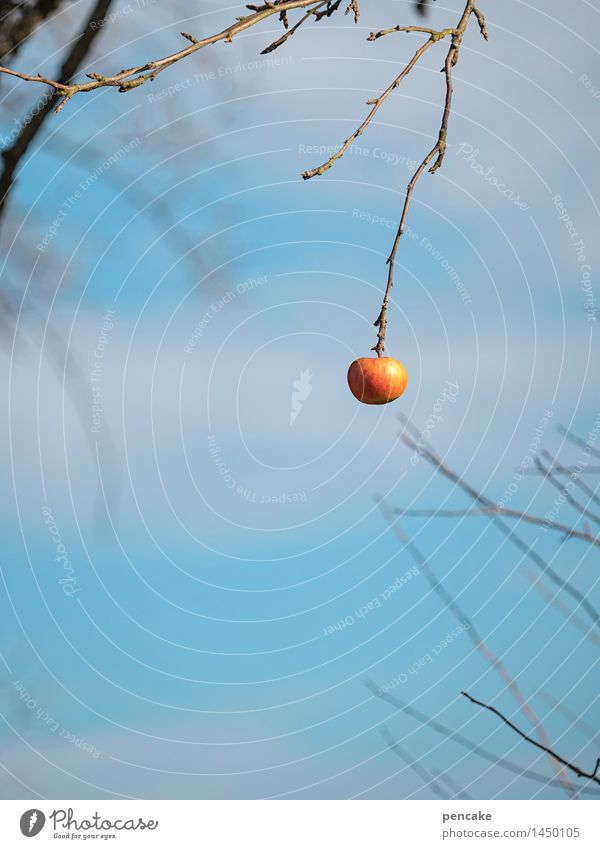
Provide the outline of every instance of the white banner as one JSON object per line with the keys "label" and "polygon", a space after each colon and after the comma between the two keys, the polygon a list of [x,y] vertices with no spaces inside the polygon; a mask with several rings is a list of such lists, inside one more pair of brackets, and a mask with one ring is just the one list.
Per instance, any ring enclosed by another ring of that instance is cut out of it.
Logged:
{"label": "white banner", "polygon": [[406,847],[411,848],[504,846],[513,848],[542,846],[593,849],[600,847],[600,805],[594,801],[505,801],[483,802],[397,801],[11,801],[0,802],[0,846],[4,849],[26,846],[29,839],[36,839],[34,846],[65,845],[67,841],[90,845],[185,847],[209,847],[213,849],[237,849],[247,846],[263,849],[322,849],[328,847],[351,849]]}

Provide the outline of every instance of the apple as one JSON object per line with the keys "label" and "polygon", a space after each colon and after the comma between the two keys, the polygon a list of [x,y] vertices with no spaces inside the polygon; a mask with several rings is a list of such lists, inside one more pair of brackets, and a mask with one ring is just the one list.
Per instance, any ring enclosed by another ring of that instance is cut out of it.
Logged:
{"label": "apple", "polygon": [[356,360],[350,365],[348,372],[348,382],[351,392],[360,402],[368,404],[386,404],[396,399],[402,395],[406,388],[408,380],[406,369],[402,363],[392,357],[364,357]]}

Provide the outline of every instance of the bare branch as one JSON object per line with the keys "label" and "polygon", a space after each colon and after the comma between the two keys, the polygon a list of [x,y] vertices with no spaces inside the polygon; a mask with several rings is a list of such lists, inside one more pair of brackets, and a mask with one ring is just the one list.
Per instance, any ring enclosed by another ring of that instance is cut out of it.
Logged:
{"label": "bare branch", "polygon": [[[600,474],[600,466],[586,466],[586,468],[581,470],[576,466],[564,466],[555,466],[554,471],[558,474],[567,475],[579,474],[577,475],[590,474],[596,475]],[[533,468],[525,470],[524,474],[539,475],[540,473],[538,469]]]}
{"label": "bare branch", "polygon": [[552,471],[565,475],[570,476],[574,484],[580,488],[593,502],[600,505],[600,497],[596,495],[594,490],[582,479],[581,475],[585,470],[585,466],[581,467],[577,465],[571,469],[569,469],[561,464],[555,456],[545,449],[541,453],[550,464]]}
{"label": "bare branch", "polygon": [[484,15],[477,7],[473,7],[472,14],[476,17],[480,30],[481,34],[486,41],[489,39],[489,34],[487,30],[486,24],[486,20]]}
{"label": "bare branch", "polygon": [[8,55],[15,55],[22,47],[30,36],[55,12],[59,9],[64,0],[35,0],[29,3],[17,0],[4,0],[0,5],[1,12],[0,31],[0,58],[3,62]]}
{"label": "bare branch", "polygon": [[598,738],[599,732],[592,727],[582,719],[583,718],[566,706],[563,699],[559,700],[543,689],[538,689],[536,696],[567,719],[575,727],[579,729],[581,733],[585,735],[591,743],[596,743]]}
{"label": "bare branch", "polygon": [[441,31],[430,28],[412,25],[408,26],[397,25],[392,27],[374,32],[371,32],[366,41],[374,41],[389,34],[400,32],[413,32],[429,34],[434,41],[438,41],[448,35],[452,35],[456,32],[454,28],[448,28]]}
{"label": "bare branch", "polygon": [[396,508],[394,512],[400,515],[415,517],[456,518],[458,517],[502,515],[532,524],[558,531],[568,538],[576,538],[588,542],[593,545],[600,547],[600,537],[592,535],[588,532],[580,531],[565,525],[523,512],[496,505],[488,508],[447,510],[433,509],[416,509]]}
{"label": "bare branch", "polygon": [[452,794],[450,798],[454,799],[455,798],[465,800],[471,800],[472,798],[452,777],[447,771],[443,772],[438,769],[432,769],[431,771],[433,776],[448,787]]}
{"label": "bare branch", "polygon": [[345,12],[345,15],[352,13],[354,18],[354,22],[357,23],[359,22],[360,16],[359,0],[351,0]]}
{"label": "bare branch", "polygon": [[286,16],[284,24],[285,28],[284,34],[273,42],[267,47],[261,51],[261,55],[264,55],[274,51],[281,46],[312,16],[317,16],[317,11],[327,5],[327,0],[324,0],[304,14],[294,26],[290,28]]}
{"label": "bare branch", "polygon": [[[600,614],[586,596],[577,588],[567,580],[563,578],[529,545],[505,522],[501,516],[492,516],[492,521],[513,545],[530,559],[542,573],[556,585],[570,595],[587,614],[593,622],[595,626],[600,628]],[[476,502],[484,507],[490,508],[495,506],[493,502],[467,482],[444,462],[441,457],[425,444],[422,434],[410,421],[406,416],[399,414],[399,419],[404,423],[406,428],[415,436],[413,440],[405,431],[400,434],[400,438],[407,446],[416,451],[444,476],[456,484]]]}
{"label": "bare branch", "polygon": [[216,34],[198,40],[188,33],[183,35],[191,43],[184,49],[144,64],[122,70],[113,76],[93,72],[88,74],[90,82],[75,84],[68,84],[38,75],[25,74],[0,66],[0,72],[27,81],[42,83],[49,87],[62,98],[55,110],[59,112],[73,96],[81,92],[86,92],[105,87],[113,87],[123,93],[154,79],[167,68],[207,46],[222,41],[229,43],[239,34],[275,14],[280,15],[291,10],[310,7],[315,8],[322,6],[322,0],[275,0],[275,2],[267,2],[260,6],[247,7],[254,10],[253,14],[240,17],[235,22]]}
{"label": "bare branch", "polygon": [[[54,83],[42,77],[30,77],[6,70],[9,74],[47,83],[57,92],[64,95],[63,105],[70,96],[68,82],[77,71],[102,28],[96,24],[105,18],[113,0],[97,0],[80,34],[71,47],[61,67],[60,78],[63,82]],[[22,127],[12,145],[2,152],[3,167],[0,176],[0,214],[3,209],[13,182],[15,173],[19,163],[40,130],[53,108],[55,101],[54,96],[49,96],[39,104],[36,111],[31,113],[31,118]]]}
{"label": "bare branch", "polygon": [[[425,168],[429,168],[429,172],[433,174],[440,168],[444,159],[446,150],[448,125],[451,109],[453,91],[452,70],[458,59],[463,37],[471,14],[474,8],[473,0],[469,0],[466,5],[462,16],[456,28],[452,34],[451,45],[446,57],[444,68],[446,84],[446,94],[442,119],[437,141],[433,148],[425,157],[415,172],[407,187],[404,205],[399,225],[391,251],[387,261],[388,267],[388,279],[380,312],[373,325],[378,328],[377,337],[377,343],[373,349],[380,358],[385,350],[385,338],[387,327],[387,314],[390,296],[394,281],[395,261],[400,241],[405,229],[405,225],[414,189]],[[435,161],[430,165],[435,156]]]}
{"label": "bare branch", "polygon": [[521,730],[497,709],[478,700],[470,695],[466,692],[462,690],[462,695],[466,697],[470,702],[479,706],[489,711],[498,716],[501,720],[526,741],[541,750],[580,777],[589,779],[600,785],[600,777],[598,777],[598,772],[600,768],[600,758],[596,759],[595,769],[591,772],[586,772],[574,764],[559,755],[547,746],[535,740]]}
{"label": "bare branch", "polygon": [[[474,0],[468,0],[460,19],[456,27],[438,31],[416,26],[399,26],[371,33],[368,40],[373,41],[392,32],[424,32],[429,34],[429,39],[420,46],[404,69],[378,98],[368,103],[373,106],[369,113],[353,134],[346,139],[338,150],[324,164],[303,173],[303,179],[310,179],[327,171],[341,158],[355,140],[362,135],[373,119],[381,106],[409,73],[429,47],[447,36],[451,36],[451,43],[444,65],[444,71],[446,83],[446,93],[442,119],[436,143],[417,168],[407,187],[403,209],[399,225],[387,263],[388,267],[387,283],[381,308],[374,325],[377,329],[377,342],[373,349],[380,358],[385,350],[385,339],[387,327],[387,312],[394,279],[395,261],[400,241],[403,234],[414,188],[425,169],[429,166],[429,172],[434,173],[441,167],[446,151],[446,140],[453,93],[452,70],[458,59],[461,45],[471,14],[475,13]],[[481,13],[477,12],[477,18],[480,22]]]}
{"label": "bare branch", "polygon": [[302,174],[303,179],[307,180],[323,174],[331,168],[336,161],[340,159],[356,139],[360,137],[372,121],[382,105],[408,74],[428,48],[435,44],[434,40],[430,38],[419,47],[411,59],[398,76],[392,82],[379,97],[367,102],[372,107],[366,117],[356,130],[344,141],[339,149],[323,164],[307,171]]}
{"label": "bare branch", "polygon": [[448,799],[447,795],[439,785],[434,778],[423,766],[404,749],[400,745],[393,737],[387,727],[383,726],[380,730],[381,735],[390,750],[403,760],[419,777],[423,781],[424,785],[428,786],[437,797],[443,800]]}
{"label": "bare branch", "polygon": [[589,435],[588,442],[582,439],[563,426],[558,424],[557,430],[571,442],[584,449],[584,452],[600,459],[600,451],[596,449],[590,444],[591,440],[591,432]]}
{"label": "bare branch", "polygon": [[[396,697],[387,692],[382,691],[373,681],[367,680],[365,685],[375,697],[401,711],[416,721],[432,730],[439,735],[454,742],[462,748],[476,755],[483,760],[520,777],[524,777],[547,786],[562,787],[557,779],[549,779],[546,775],[520,766],[504,758],[498,756],[456,731],[423,713],[412,706],[403,702]],[[584,786],[578,792],[600,799],[600,794],[592,787]]]}
{"label": "bare branch", "polygon": [[539,457],[534,458],[535,466],[539,471],[551,485],[561,493],[562,497],[583,516],[587,517],[596,524],[600,526],[600,516],[590,510],[571,495],[567,487],[562,484],[552,472],[550,468],[544,466]]}
{"label": "bare branch", "polygon": [[546,603],[553,606],[558,610],[565,620],[579,630],[585,637],[596,645],[600,647],[600,635],[595,631],[573,610],[565,603],[557,592],[553,592],[546,585],[543,580],[543,576],[534,572],[521,563],[520,570]]}

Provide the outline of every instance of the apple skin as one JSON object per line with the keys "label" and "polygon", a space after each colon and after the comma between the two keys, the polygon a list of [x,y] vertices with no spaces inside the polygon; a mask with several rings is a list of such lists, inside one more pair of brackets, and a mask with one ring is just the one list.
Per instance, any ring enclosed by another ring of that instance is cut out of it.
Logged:
{"label": "apple skin", "polygon": [[364,404],[386,404],[400,397],[406,389],[408,378],[405,366],[396,359],[389,357],[365,357],[355,360],[350,366],[348,372],[348,383],[351,391],[355,398]]}

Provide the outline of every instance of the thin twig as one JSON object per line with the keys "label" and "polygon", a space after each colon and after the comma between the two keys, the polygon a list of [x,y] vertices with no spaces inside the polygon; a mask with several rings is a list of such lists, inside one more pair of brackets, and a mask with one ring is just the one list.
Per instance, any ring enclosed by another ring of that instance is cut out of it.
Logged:
{"label": "thin twig", "polygon": [[352,13],[354,18],[354,22],[357,23],[359,22],[360,16],[359,0],[351,0],[345,12],[345,15]]}
{"label": "thin twig", "polygon": [[368,36],[367,41],[374,41],[391,33],[404,32],[414,32],[428,34],[435,40],[439,40],[447,35],[451,35],[455,32],[454,28],[448,28],[441,31],[430,28],[412,25],[408,26],[397,25],[392,27],[373,32]]}
{"label": "thin twig", "polygon": [[[282,36],[281,36],[261,51],[261,55],[265,55],[275,50],[284,44],[289,38],[293,36],[298,29],[312,16],[317,14],[318,10],[326,6],[327,4],[327,0],[322,1],[303,15],[295,25],[290,28],[287,26]],[[287,16],[285,20],[287,22]]]}
{"label": "thin twig", "polygon": [[523,739],[543,751],[564,766],[572,771],[579,777],[589,779],[600,785],[600,777],[598,777],[598,772],[600,768],[600,756],[596,761],[594,771],[587,772],[571,762],[559,755],[547,746],[535,740],[521,730],[498,710],[494,707],[478,700],[470,695],[466,692],[462,691],[462,695],[466,697],[470,702],[479,706],[491,712],[497,716]]}
{"label": "thin twig", "polygon": [[325,173],[342,157],[356,139],[361,136],[372,121],[382,105],[410,72],[423,54],[435,43],[433,38],[428,38],[416,51],[411,59],[402,71],[382,93],[379,97],[367,102],[372,107],[365,118],[355,131],[344,141],[340,147],[327,161],[316,167],[306,171],[302,175],[303,179],[307,180]]}
{"label": "thin twig", "polygon": [[[570,595],[587,614],[593,622],[595,626],[600,628],[600,614],[586,596],[577,588],[567,580],[562,578],[550,565],[547,561],[543,558],[499,516],[491,516],[492,521],[513,545],[530,559],[542,573],[556,585]],[[411,438],[405,431],[400,434],[400,439],[409,447],[421,455],[444,476],[453,482],[465,492],[477,503],[489,508],[494,507],[494,503],[466,481],[446,464],[438,454],[425,444],[421,433],[406,416],[399,414],[399,418],[415,438]]]}
{"label": "thin twig", "polygon": [[[592,432],[588,435],[588,442],[582,439],[563,426],[558,424],[557,429],[563,435],[571,442],[584,449],[584,452],[600,459],[600,451],[592,446],[591,442]],[[599,433],[595,432],[594,437],[594,442]]]}
{"label": "thin twig", "polygon": [[546,586],[541,575],[528,568],[525,564],[521,564],[520,570],[533,587],[539,594],[546,604],[550,604],[558,610],[565,620],[576,628],[589,640],[600,648],[600,637],[596,631],[592,628],[573,610],[565,603],[557,592],[553,592],[550,588]]}
{"label": "thin twig", "polygon": [[569,475],[575,485],[579,487],[594,503],[600,505],[600,498],[590,486],[582,479],[581,475],[585,470],[585,466],[580,467],[576,466],[570,470],[559,462],[558,459],[547,450],[543,449],[541,453],[549,464],[550,463],[552,471],[564,475]]}
{"label": "thin twig", "polygon": [[[364,684],[375,697],[401,711],[422,725],[429,728],[439,735],[455,743],[462,748],[490,763],[515,775],[535,781],[547,786],[561,787],[560,781],[554,779],[550,779],[544,774],[525,768],[497,755],[471,740],[460,733],[432,718],[387,692],[382,691],[373,681],[367,680]],[[599,793],[593,788],[585,786],[578,792],[600,798]]]}
{"label": "thin twig", "polygon": [[523,512],[510,509],[499,505],[496,505],[488,508],[472,509],[416,509],[396,508],[394,512],[400,515],[411,517],[423,517],[452,518],[472,516],[482,516],[501,515],[523,521],[528,523],[558,531],[568,538],[576,538],[600,547],[600,538],[587,532],[577,530],[565,525]]}
{"label": "thin twig", "polygon": [[489,36],[486,25],[486,20],[484,15],[477,7],[473,7],[472,12],[476,18],[480,29],[481,34],[486,41],[489,39]]}
{"label": "thin twig", "polygon": [[[580,475],[587,474],[600,475],[600,466],[586,466],[585,469],[579,469],[578,466],[573,466],[569,465],[567,466],[556,466],[554,469],[557,474],[565,475],[567,476],[575,474]],[[524,471],[525,474],[532,475],[540,475],[539,469],[531,468]]]}
{"label": "thin twig", "polygon": [[600,516],[592,511],[572,496],[567,487],[560,482],[552,472],[550,468],[544,466],[539,457],[535,457],[534,462],[538,470],[552,486],[560,492],[562,497],[583,516],[587,517],[596,524],[600,526]]}
{"label": "thin twig", "polygon": [[[425,168],[429,168],[429,173],[434,174],[442,165],[445,155],[447,143],[447,132],[452,103],[453,87],[452,70],[457,61],[462,41],[470,16],[473,12],[474,6],[473,0],[468,0],[460,20],[457,26],[452,33],[451,45],[446,57],[444,68],[446,84],[446,93],[443,114],[436,144],[425,157],[414,173],[407,187],[403,209],[398,229],[387,261],[388,267],[388,278],[380,312],[373,325],[377,328],[377,342],[373,349],[380,358],[385,350],[385,339],[387,327],[387,314],[391,292],[394,283],[395,261],[401,238],[403,234],[414,189]],[[433,166],[429,164],[435,159]]]}
{"label": "thin twig", "polygon": [[558,712],[571,722],[573,726],[579,729],[581,733],[585,735],[590,743],[596,743],[599,732],[592,727],[582,719],[582,717],[566,706],[563,700],[558,700],[549,693],[542,689],[538,689],[536,696]]}
{"label": "thin twig", "polygon": [[458,59],[461,43],[471,15],[475,13],[481,27],[481,13],[475,10],[474,0],[468,0],[457,26],[439,31],[417,26],[399,26],[371,33],[368,40],[373,41],[392,32],[416,32],[429,34],[429,39],[420,46],[404,69],[378,98],[368,103],[373,106],[369,113],[353,134],[346,139],[338,150],[324,163],[303,173],[303,179],[310,179],[327,171],[341,158],[355,140],[360,137],[372,121],[381,106],[409,73],[429,47],[450,35],[451,41],[444,65],[444,71],[446,83],[446,93],[441,123],[436,142],[417,168],[408,184],[399,225],[387,262],[388,270],[387,282],[380,312],[373,325],[377,328],[377,342],[373,349],[380,358],[385,350],[385,339],[387,327],[387,315],[391,290],[393,286],[396,256],[401,238],[404,232],[407,216],[415,187],[424,170],[429,167],[429,173],[435,173],[441,166],[445,155],[448,125],[451,109],[453,89],[452,70]]}

